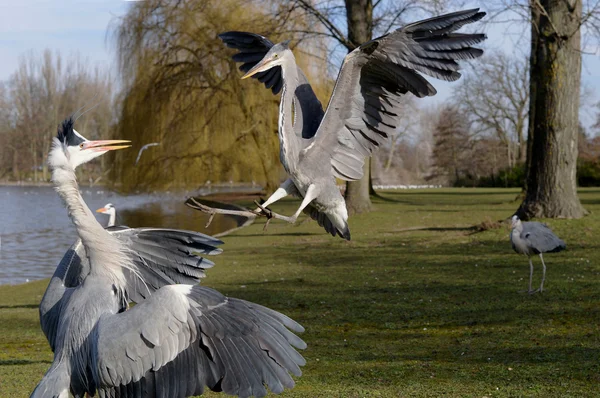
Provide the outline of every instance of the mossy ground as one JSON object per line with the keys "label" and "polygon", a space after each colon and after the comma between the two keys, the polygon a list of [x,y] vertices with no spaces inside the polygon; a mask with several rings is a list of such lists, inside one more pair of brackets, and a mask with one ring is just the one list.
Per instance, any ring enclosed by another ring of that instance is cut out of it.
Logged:
{"label": "mossy ground", "polygon": [[[306,326],[303,336],[309,347],[303,353],[308,362],[294,389],[281,395],[287,397],[572,397],[599,396],[600,381],[600,189],[582,189],[579,196],[590,215],[580,220],[544,220],[567,242],[568,251],[545,256],[548,270],[544,293],[533,295],[518,293],[527,287],[528,267],[526,258],[513,253],[508,238],[508,226],[476,233],[470,226],[509,217],[517,207],[517,190],[484,189],[444,189],[436,190],[384,192],[381,198],[374,198],[374,212],[350,217],[351,243],[326,235],[313,221],[289,225],[275,221],[263,232],[264,219],[225,238],[224,253],[215,259],[217,264],[203,283],[226,294],[256,302],[283,312]],[[27,397],[52,361],[52,354],[39,327],[37,307],[48,280],[0,288],[0,397]],[[276,211],[291,215],[299,202],[287,199],[272,207]],[[537,258],[533,285],[538,286],[542,269]]]}

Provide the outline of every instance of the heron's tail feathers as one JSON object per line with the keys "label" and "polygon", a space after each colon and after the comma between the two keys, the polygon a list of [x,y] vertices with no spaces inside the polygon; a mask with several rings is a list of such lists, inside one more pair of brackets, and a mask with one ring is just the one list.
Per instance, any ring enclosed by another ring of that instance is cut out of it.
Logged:
{"label": "heron's tail feathers", "polygon": [[350,241],[351,240],[351,236],[348,224],[345,221],[345,225],[343,229],[342,230],[338,230],[338,234],[343,238],[346,240]]}
{"label": "heron's tail feathers", "polygon": [[70,379],[66,364],[59,363],[57,366],[56,361],[47,372],[30,396],[30,398],[68,398],[69,396]]}
{"label": "heron's tail feathers", "polygon": [[566,249],[566,244],[563,240],[559,239],[556,245],[552,250],[548,251],[549,252],[559,252]]}
{"label": "heron's tail feathers", "polygon": [[334,236],[338,235],[346,240],[350,240],[350,233],[347,221],[348,217],[344,203],[342,207],[336,208],[333,212],[329,213],[320,212],[314,206],[309,205],[302,211],[313,219],[330,234]]}

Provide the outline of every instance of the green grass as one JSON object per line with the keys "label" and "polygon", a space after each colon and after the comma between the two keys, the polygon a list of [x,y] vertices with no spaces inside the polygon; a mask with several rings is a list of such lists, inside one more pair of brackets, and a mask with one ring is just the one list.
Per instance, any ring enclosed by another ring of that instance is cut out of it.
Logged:
{"label": "green grass", "polygon": [[[580,198],[591,214],[581,220],[545,220],[567,243],[568,251],[545,256],[548,270],[544,294],[531,295],[518,293],[527,287],[528,267],[526,258],[511,251],[507,226],[478,233],[469,228],[484,221],[505,219],[517,208],[517,190],[485,189],[443,189],[437,190],[385,192],[374,204],[374,212],[350,217],[351,243],[327,235],[313,222],[300,222],[295,226],[273,221],[266,232],[262,231],[264,220],[224,238],[224,253],[215,259],[217,264],[203,283],[226,294],[256,302],[284,312],[303,324],[307,330],[302,336],[309,346],[303,353],[308,362],[294,389],[282,394],[286,397],[573,397],[598,396],[600,378],[600,189],[581,189]],[[47,280],[18,286],[0,286],[0,397],[27,397],[53,359],[39,326],[37,308]],[[291,215],[299,202],[289,200],[273,206],[274,210]],[[533,285],[538,285],[542,269],[537,258]]]}

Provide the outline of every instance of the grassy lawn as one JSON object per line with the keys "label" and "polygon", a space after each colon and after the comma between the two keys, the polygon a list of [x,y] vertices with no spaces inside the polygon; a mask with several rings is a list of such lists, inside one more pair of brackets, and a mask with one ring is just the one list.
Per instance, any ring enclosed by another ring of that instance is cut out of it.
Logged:
{"label": "grassy lawn", "polygon": [[[508,238],[508,226],[476,233],[470,226],[509,217],[516,208],[516,190],[486,189],[438,189],[434,190],[385,192],[374,203],[374,213],[350,217],[351,243],[327,235],[313,222],[300,222],[295,226],[273,221],[263,233],[264,219],[225,238],[224,251],[203,283],[233,297],[254,301],[283,312],[301,323],[307,330],[302,336],[309,346],[303,353],[308,362],[294,389],[281,395],[287,397],[570,397],[599,396],[600,384],[600,189],[581,189],[580,196],[590,215],[580,220],[546,220],[553,230],[567,242],[568,251],[545,256],[548,270],[544,294],[529,295],[518,292],[527,288],[528,266],[526,258],[513,253]],[[37,307],[48,280],[17,286],[0,286],[0,397],[27,397],[51,363],[52,354],[39,327]],[[287,200],[273,206],[273,210],[291,215],[299,202]],[[538,287],[542,267],[537,257],[533,286]]]}

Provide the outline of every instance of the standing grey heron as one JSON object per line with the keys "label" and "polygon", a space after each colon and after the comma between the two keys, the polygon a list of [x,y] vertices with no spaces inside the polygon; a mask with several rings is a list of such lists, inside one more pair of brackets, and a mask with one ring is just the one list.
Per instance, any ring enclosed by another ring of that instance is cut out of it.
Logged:
{"label": "standing grey heron", "polygon": [[[559,252],[567,248],[564,241],[559,238],[544,224],[537,222],[521,222],[517,215],[512,216],[512,229],[510,235],[511,244],[514,251],[520,254],[524,254],[528,256],[530,271],[528,293],[542,292],[546,274],[546,266],[544,262],[542,254],[544,253]],[[540,288],[532,291],[533,263],[530,257],[535,254],[539,254],[543,267],[543,273]]]}
{"label": "standing grey heron", "polygon": [[[199,256],[220,253],[216,247],[221,241],[199,233],[164,229],[113,227],[106,230],[98,223],[80,195],[75,174],[75,167],[109,151],[126,147],[124,140],[89,141],[74,130],[72,118],[63,122],[53,143],[48,160],[56,190],[66,206],[80,239],[65,255],[51,280],[40,305],[40,323],[54,353],[54,361],[31,396],[39,398],[93,395],[97,393],[100,397],[184,397],[202,394],[205,385],[213,390],[244,397],[267,395],[266,387],[277,393],[295,385],[288,371],[298,376],[305,359],[293,348],[305,348],[305,343],[293,333],[304,331],[300,325],[284,315],[260,305],[225,296],[210,288],[193,285],[213,263]],[[137,304],[130,308],[130,300]]]}
{"label": "standing grey heron", "polygon": [[113,204],[109,203],[107,203],[104,207],[97,209],[96,212],[103,214],[105,214],[109,216],[109,220],[107,224],[107,227],[111,227],[115,225],[116,219],[116,209]]}
{"label": "standing grey heron", "polygon": [[[336,184],[335,177],[351,182],[362,178],[364,159],[390,135],[394,133],[402,115],[401,96],[410,93],[420,98],[435,95],[437,90],[419,73],[453,82],[460,77],[458,60],[471,59],[481,56],[484,51],[470,46],[485,41],[485,34],[454,33],[461,27],[479,20],[486,15],[477,8],[448,14],[416,22],[363,44],[345,57],[325,113],[306,77],[297,65],[287,41],[276,44],[257,34],[233,31],[218,35],[227,46],[239,50],[232,60],[243,63],[240,68],[245,74],[242,78],[255,77],[274,93],[282,91],[279,112],[280,160],[289,177],[259,208],[263,214],[294,223],[301,212],[305,212],[329,233],[350,240],[346,203]],[[302,197],[301,205],[291,217],[276,215],[265,208],[289,194]],[[200,210],[215,213],[234,214],[199,205]]]}

